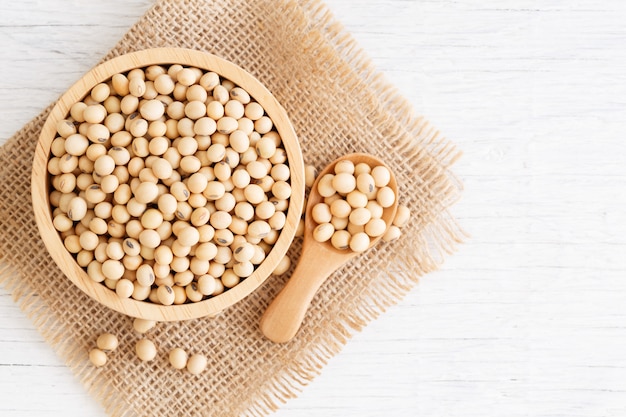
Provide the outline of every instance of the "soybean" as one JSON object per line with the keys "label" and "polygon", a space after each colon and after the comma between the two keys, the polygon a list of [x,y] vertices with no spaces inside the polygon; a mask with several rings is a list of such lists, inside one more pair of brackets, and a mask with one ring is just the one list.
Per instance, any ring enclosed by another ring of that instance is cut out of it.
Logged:
{"label": "soybean", "polygon": [[187,366],[188,358],[188,354],[181,348],[175,348],[170,351],[168,358],[170,363],[172,367],[179,370],[183,369]]}
{"label": "soybean", "polygon": [[89,355],[89,359],[94,366],[97,367],[101,367],[105,365],[107,361],[107,358],[106,353],[101,350],[97,348],[95,348],[90,350]]}
{"label": "soybean", "polygon": [[115,335],[108,333],[104,333],[99,336],[96,343],[98,348],[99,349],[105,352],[110,352],[114,350],[118,347],[119,343],[118,339]]}
{"label": "soybean", "polygon": [[189,357],[186,365],[187,371],[193,375],[197,375],[203,372],[206,368],[208,364],[208,360],[205,355],[199,354],[194,354]]}
{"label": "soybean", "polygon": [[155,344],[151,340],[145,339],[141,339],[136,343],[135,350],[138,358],[143,361],[152,361],[156,357],[157,351]]}

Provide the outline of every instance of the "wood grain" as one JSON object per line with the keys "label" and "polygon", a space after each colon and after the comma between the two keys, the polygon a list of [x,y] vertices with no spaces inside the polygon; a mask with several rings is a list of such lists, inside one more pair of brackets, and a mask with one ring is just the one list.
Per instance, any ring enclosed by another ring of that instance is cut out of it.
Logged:
{"label": "wood grain", "polygon": [[[441,271],[428,275],[404,300],[358,334],[301,395],[284,406],[275,416],[460,416],[621,417],[626,415],[626,263],[625,162],[626,100],[626,3],[618,0],[556,0],[544,3],[533,0],[366,0],[358,2],[327,0],[332,10],[367,51],[389,80],[398,86],[415,107],[463,149],[465,155],[453,169],[466,186],[463,199],[452,211],[472,237],[444,264]],[[0,139],[10,136],[93,66],[151,3],[146,0],[96,2],[24,0],[0,3]],[[3,290],[0,294],[0,416],[97,416],[103,414]]]}

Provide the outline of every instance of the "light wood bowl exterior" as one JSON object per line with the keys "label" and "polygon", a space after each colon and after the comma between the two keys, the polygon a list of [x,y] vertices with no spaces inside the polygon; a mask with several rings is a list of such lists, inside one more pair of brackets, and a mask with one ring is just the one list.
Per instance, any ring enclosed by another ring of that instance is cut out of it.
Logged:
{"label": "light wood bowl exterior", "polygon": [[[63,95],[51,111],[43,127],[34,155],[31,190],[35,217],[42,238],[50,254],[63,273],[77,286],[92,298],[114,310],[133,317],[162,321],[177,321],[215,315],[250,294],[266,280],[286,253],[293,239],[302,213],[304,198],[304,163],[298,140],[285,111],[272,94],[256,79],[241,68],[232,63],[210,54],[193,50],[173,48],[159,48],[140,51],[114,58],[90,70]],[[59,234],[53,226],[49,199],[50,183],[47,167],[51,144],[56,134],[56,125],[58,121],[66,118],[72,104],[83,99],[96,84],[107,80],[115,74],[138,68],[156,64],[176,64],[213,71],[243,88],[263,107],[280,135],[287,153],[291,174],[290,182],[292,189],[286,222],[276,243],[266,258],[256,269],[253,274],[234,287],[217,296],[195,303],[165,306],[149,302],[122,298],[102,284],[91,280],[84,269],[79,266],[72,255],[66,250]]]}

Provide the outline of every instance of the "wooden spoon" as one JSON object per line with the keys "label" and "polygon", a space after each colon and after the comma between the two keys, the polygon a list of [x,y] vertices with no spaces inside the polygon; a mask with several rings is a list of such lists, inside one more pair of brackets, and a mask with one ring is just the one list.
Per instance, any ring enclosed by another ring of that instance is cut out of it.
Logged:
{"label": "wooden spoon", "polygon": [[[318,193],[317,186],[319,181],[325,174],[334,173],[334,168],[337,163],[344,160],[349,160],[356,164],[363,162],[373,167],[381,165],[386,166],[382,161],[372,155],[361,153],[355,153],[339,158],[327,166],[318,176],[310,192],[306,209],[303,248],[300,259],[294,272],[285,286],[266,310],[260,322],[261,331],[269,339],[277,343],[283,343],[293,339],[301,325],[307,310],[314,296],[320,287],[331,274],[351,259],[360,254],[349,249],[341,250],[335,248],[329,241],[321,243],[316,241],[313,237],[313,231],[316,226],[311,214],[312,208],[325,199]],[[393,191],[396,196],[394,204],[383,211],[382,217],[388,228],[392,224],[398,205],[398,194],[397,183],[392,170],[387,167],[392,176],[388,185]],[[372,247],[380,240],[381,236],[372,238],[368,249]]]}

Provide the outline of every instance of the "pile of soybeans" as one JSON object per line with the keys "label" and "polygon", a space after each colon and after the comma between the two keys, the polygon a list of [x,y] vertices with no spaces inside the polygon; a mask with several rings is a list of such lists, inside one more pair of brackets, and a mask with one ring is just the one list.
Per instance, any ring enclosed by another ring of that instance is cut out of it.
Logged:
{"label": "pile of soybeans", "polygon": [[[92,280],[100,282],[121,297],[167,305],[197,302],[222,293],[250,276],[271,250],[285,224],[291,193],[289,164],[280,137],[263,107],[242,88],[210,71],[175,65],[154,65],[116,74],[108,81],[95,85],[84,99],[72,105],[66,119],[57,124],[48,166],[53,224],[67,249]],[[278,274],[289,267],[288,262],[280,262]]]}

